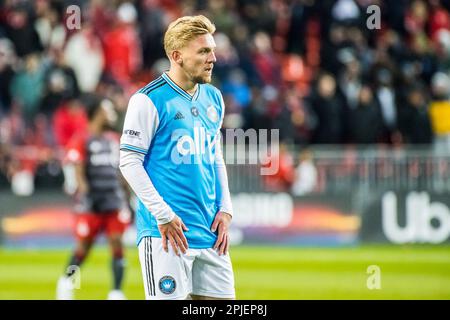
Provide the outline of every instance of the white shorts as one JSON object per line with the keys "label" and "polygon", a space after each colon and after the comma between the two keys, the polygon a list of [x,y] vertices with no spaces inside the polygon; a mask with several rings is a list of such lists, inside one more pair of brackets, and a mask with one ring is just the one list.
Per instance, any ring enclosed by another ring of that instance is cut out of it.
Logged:
{"label": "white shorts", "polygon": [[146,299],[154,300],[171,299],[187,299],[189,294],[219,298],[235,299],[234,277],[232,266],[229,254],[219,256],[217,252],[213,248],[203,249],[188,249],[186,253],[179,256],[175,254],[170,244],[168,246],[169,252],[165,252],[162,246],[162,238],[144,237],[139,244],[138,249],[144,284]]}

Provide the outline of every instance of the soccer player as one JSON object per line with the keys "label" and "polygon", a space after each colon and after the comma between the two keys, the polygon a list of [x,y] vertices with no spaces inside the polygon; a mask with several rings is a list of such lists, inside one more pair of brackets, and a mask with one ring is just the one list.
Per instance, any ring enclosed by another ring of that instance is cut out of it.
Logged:
{"label": "soccer player", "polygon": [[89,121],[88,132],[83,132],[77,135],[70,141],[66,157],[68,161],[75,165],[77,188],[75,195],[75,209],[76,215],[75,232],[77,241],[76,247],[64,274],[58,281],[57,292],[57,299],[69,300],[73,298],[74,278],[78,269],[86,258],[94,242],[99,234],[105,230],[112,252],[113,289],[108,293],[108,299],[121,300],[126,298],[121,290],[124,268],[124,264],[122,240],[122,235],[129,221],[129,211],[124,203],[124,193],[122,187],[122,179],[118,170],[119,156],[119,136],[110,131],[109,127],[113,124],[117,117],[111,101],[97,97],[91,97],[87,112]]}
{"label": "soccer player", "polygon": [[120,170],[139,199],[136,215],[137,241],[146,297],[148,299],[235,299],[234,278],[229,252],[229,227],[233,213],[228,186],[227,174],[220,146],[220,130],[224,115],[224,103],[220,91],[210,84],[215,57],[214,25],[204,16],[188,16],[177,19],[169,25],[164,38],[164,47],[170,62],[170,70],[141,89],[130,98],[120,144]]}

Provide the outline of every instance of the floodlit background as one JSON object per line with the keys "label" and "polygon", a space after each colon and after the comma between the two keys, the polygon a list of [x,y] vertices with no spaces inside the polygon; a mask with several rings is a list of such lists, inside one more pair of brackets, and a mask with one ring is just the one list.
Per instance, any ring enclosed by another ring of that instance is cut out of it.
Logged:
{"label": "floodlit background", "polygon": [[[39,0],[33,1],[3,0],[0,8],[0,299],[54,299],[57,280],[68,261],[73,245],[70,181],[65,181],[61,162],[67,142],[73,134],[86,128],[84,97],[91,92],[111,98],[120,116],[116,129],[120,133],[129,96],[168,68],[161,40],[168,23],[183,15],[204,14],[216,24],[216,57],[213,82],[223,93],[226,106],[224,129],[242,129],[259,134],[265,129],[278,129],[280,143],[269,163],[280,167],[276,175],[261,175],[263,157],[257,157],[253,147],[245,152],[226,152],[235,216],[231,232],[237,299],[450,299],[450,0],[383,1],[369,0],[210,0],[62,1]],[[78,299],[105,299],[112,280],[109,268],[109,253],[103,237],[81,269],[81,288],[75,292]],[[125,293],[129,299],[144,299],[133,225],[125,233],[127,266],[124,284]],[[244,150],[247,142],[239,144],[236,150]]]}

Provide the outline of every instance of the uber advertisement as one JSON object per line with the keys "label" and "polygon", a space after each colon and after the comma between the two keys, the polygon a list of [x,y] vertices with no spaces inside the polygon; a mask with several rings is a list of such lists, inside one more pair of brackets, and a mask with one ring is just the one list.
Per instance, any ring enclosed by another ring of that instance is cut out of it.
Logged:
{"label": "uber advertisement", "polygon": [[362,221],[360,232],[360,240],[370,242],[388,242],[396,244],[409,244],[413,243],[436,244],[450,242],[450,198],[448,193],[435,193],[427,191],[406,191],[393,190],[380,193],[369,201],[361,213]]}

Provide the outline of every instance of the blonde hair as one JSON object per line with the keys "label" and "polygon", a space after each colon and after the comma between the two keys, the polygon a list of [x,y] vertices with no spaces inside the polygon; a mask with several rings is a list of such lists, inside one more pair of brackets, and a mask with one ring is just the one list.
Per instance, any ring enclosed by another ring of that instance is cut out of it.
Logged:
{"label": "blonde hair", "polygon": [[195,16],[186,16],[179,18],[171,23],[170,24],[164,36],[164,48],[167,55],[169,56],[172,51],[181,49],[186,46],[188,42],[192,40],[199,35],[208,34],[208,33],[213,34],[216,29],[214,24],[206,17],[202,15]]}

